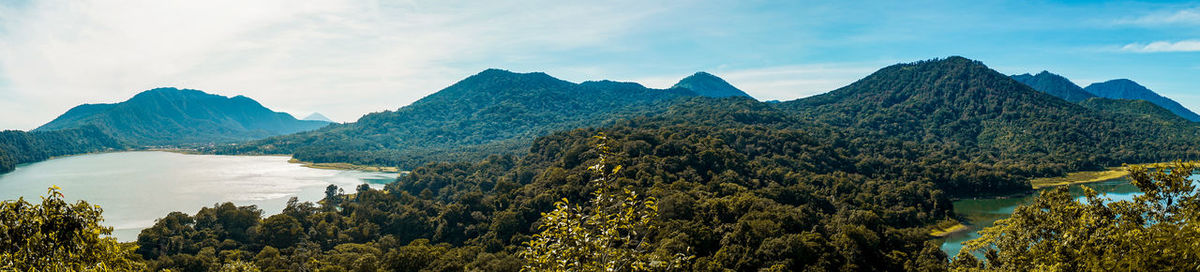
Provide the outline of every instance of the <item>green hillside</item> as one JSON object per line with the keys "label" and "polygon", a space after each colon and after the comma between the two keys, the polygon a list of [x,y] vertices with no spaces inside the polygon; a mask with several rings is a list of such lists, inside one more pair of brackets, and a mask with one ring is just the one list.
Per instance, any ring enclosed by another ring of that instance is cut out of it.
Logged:
{"label": "green hillside", "polygon": [[159,88],[142,92],[126,101],[113,104],[86,104],[75,107],[52,121],[40,127],[34,131],[51,131],[89,126],[94,126],[116,138],[137,146],[192,145],[242,141],[315,129],[325,126],[329,122],[298,120],[285,113],[271,111],[252,99],[243,96],[229,97],[209,94],[195,90],[168,88]]}
{"label": "green hillside", "polygon": [[696,95],[689,90],[676,88],[664,90],[652,89],[633,83],[606,81],[590,81],[577,84],[557,79],[543,73],[516,73],[490,68],[397,110],[367,114],[354,123],[333,125],[316,131],[270,138],[232,146],[223,146],[211,151],[221,154],[293,154],[296,159],[314,162],[342,162],[371,165],[398,166],[410,169],[431,161],[470,161],[484,158],[489,154],[514,154],[527,150],[532,139],[558,131],[590,126],[661,110],[678,98]]}
{"label": "green hillside", "polygon": [[0,174],[12,171],[17,164],[35,162],[45,160],[51,157],[84,153],[122,149],[127,146],[92,126],[88,126],[79,128],[44,132],[40,131],[29,132],[10,130],[0,132]]}

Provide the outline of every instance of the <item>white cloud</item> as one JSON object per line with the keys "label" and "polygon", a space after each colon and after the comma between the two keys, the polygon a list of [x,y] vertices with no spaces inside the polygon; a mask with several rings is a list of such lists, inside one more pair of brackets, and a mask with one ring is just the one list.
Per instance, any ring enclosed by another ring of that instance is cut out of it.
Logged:
{"label": "white cloud", "polygon": [[81,103],[120,102],[143,90],[163,86],[187,87],[224,95],[248,95],[270,108],[300,115],[318,111],[338,121],[353,121],[366,112],[398,108],[489,66],[507,65],[545,57],[545,53],[608,43],[637,27],[641,21],[667,8],[638,2],[559,5],[557,1],[539,0],[535,2],[411,1],[396,3],[345,0],[311,1],[262,0],[174,1],[148,0],[119,2],[92,0],[36,0],[20,7],[0,7],[0,109],[0,128],[30,129]]}
{"label": "white cloud", "polygon": [[1117,24],[1150,26],[1159,25],[1186,24],[1200,24],[1200,8],[1192,8],[1188,9],[1172,10],[1170,11],[1158,12],[1134,18],[1118,20]]}
{"label": "white cloud", "polygon": [[1200,40],[1184,40],[1176,42],[1166,41],[1159,41],[1148,43],[1131,43],[1126,45],[1121,48],[1122,51],[1144,53],[1169,52],[1200,52]]}

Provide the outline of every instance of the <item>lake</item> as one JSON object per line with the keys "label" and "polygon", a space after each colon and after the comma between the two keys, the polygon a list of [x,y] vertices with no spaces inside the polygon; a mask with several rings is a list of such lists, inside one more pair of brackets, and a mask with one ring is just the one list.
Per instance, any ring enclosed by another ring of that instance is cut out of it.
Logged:
{"label": "lake", "polygon": [[[945,237],[941,249],[952,258],[962,249],[962,242],[980,237],[977,230],[992,226],[996,220],[1007,218],[1017,206],[1030,203],[1038,196],[1037,192],[1022,196],[1003,198],[962,199],[953,203],[955,213],[967,221],[963,223],[968,226],[970,230],[954,233]],[[1128,179],[1123,178],[1108,181],[1084,184],[1103,194],[1114,201],[1130,200],[1141,192],[1136,187],[1129,183]],[[1082,198],[1082,191],[1078,185],[1073,185],[1069,188],[1072,195],[1078,199]],[[1191,180],[1196,180],[1198,176],[1193,176]]]}
{"label": "lake", "polygon": [[104,225],[114,227],[114,236],[121,241],[135,241],[140,230],[153,225],[155,220],[173,211],[195,214],[201,208],[223,202],[232,202],[238,205],[257,205],[266,215],[280,213],[290,197],[297,196],[302,201],[316,201],[323,198],[325,188],[331,183],[353,193],[355,186],[366,183],[377,189],[394,180],[396,174],[392,173],[315,169],[288,162],[288,156],[241,156],[189,155],[167,152],[145,151],[95,154],[65,157],[18,166],[12,173],[0,175],[0,200],[13,200],[23,196],[29,202],[41,203],[39,196],[44,196],[49,186],[58,185],[68,201],[83,200],[103,207]]}

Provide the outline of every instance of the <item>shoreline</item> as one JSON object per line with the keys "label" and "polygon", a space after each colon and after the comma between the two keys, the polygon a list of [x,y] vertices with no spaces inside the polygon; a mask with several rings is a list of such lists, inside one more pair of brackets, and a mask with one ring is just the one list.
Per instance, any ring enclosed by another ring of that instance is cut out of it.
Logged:
{"label": "shoreline", "polygon": [[289,154],[244,154],[222,155],[212,154],[197,152],[193,149],[177,148],[150,148],[146,149],[133,149],[111,150],[49,157],[44,160],[33,162],[18,164],[18,166],[51,160],[80,156],[127,152],[165,152],[186,155],[203,155],[226,156],[259,156],[286,157],[291,158],[286,162],[295,164],[299,164],[303,167],[318,169],[333,170],[349,170],[369,172],[394,173],[403,174],[409,171],[402,171],[397,167],[371,166],[346,163],[317,163],[302,161],[294,158]]}
{"label": "shoreline", "polygon": [[302,161],[298,159],[290,158],[287,163],[301,164],[302,167],[314,168],[315,169],[338,170],[351,170],[371,172],[393,173],[402,174],[406,173],[408,171],[402,171],[397,167],[371,166],[346,163],[318,163]]}
{"label": "shoreline", "polygon": [[970,227],[961,223],[962,222],[955,222],[957,223],[948,227],[941,228],[933,225],[933,228],[928,235],[938,238],[943,238],[952,234],[965,231],[970,229]]}
{"label": "shoreline", "polygon": [[[1085,184],[1109,181],[1127,177],[1129,174],[1125,165],[1120,167],[1110,167],[1105,170],[1097,171],[1084,171],[1067,173],[1065,177],[1036,178],[1030,180],[1031,187],[1035,190],[1064,186],[1078,185]],[[1137,166],[1150,167],[1164,163],[1144,163],[1142,164],[1130,164],[1127,166]]]}

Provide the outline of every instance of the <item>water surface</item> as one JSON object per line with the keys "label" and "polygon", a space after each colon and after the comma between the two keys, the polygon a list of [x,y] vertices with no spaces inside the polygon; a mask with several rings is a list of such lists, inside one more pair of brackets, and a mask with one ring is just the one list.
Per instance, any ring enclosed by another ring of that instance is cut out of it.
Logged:
{"label": "water surface", "polygon": [[59,185],[69,201],[82,200],[102,206],[105,225],[114,227],[114,236],[121,241],[134,241],[141,229],[154,225],[154,220],[174,211],[193,214],[201,208],[223,202],[232,202],[238,205],[256,205],[267,214],[275,214],[282,210],[288,198],[296,196],[302,201],[315,201],[323,198],[326,185],[333,184],[352,192],[355,186],[365,183],[377,188],[393,180],[396,174],[357,171],[314,169],[287,162],[288,156],[241,156],[189,155],[167,152],[147,151],[96,154],[66,157],[18,166],[12,173],[0,175],[0,200],[10,200],[22,197],[31,202],[39,202],[51,185]]}
{"label": "water surface", "polygon": [[[962,199],[953,203],[955,213],[967,221],[963,223],[968,226],[968,230],[951,234],[943,239],[942,250],[952,258],[961,250],[963,242],[980,237],[978,233],[980,229],[993,226],[995,221],[1009,217],[1017,206],[1032,203],[1040,190],[1028,195],[999,198]],[[1101,182],[1084,184],[1114,201],[1129,200],[1142,193],[1125,178]],[[1072,195],[1078,199],[1082,199],[1082,191],[1079,185],[1073,185],[1069,188]],[[1191,178],[1196,181],[1196,175]]]}

